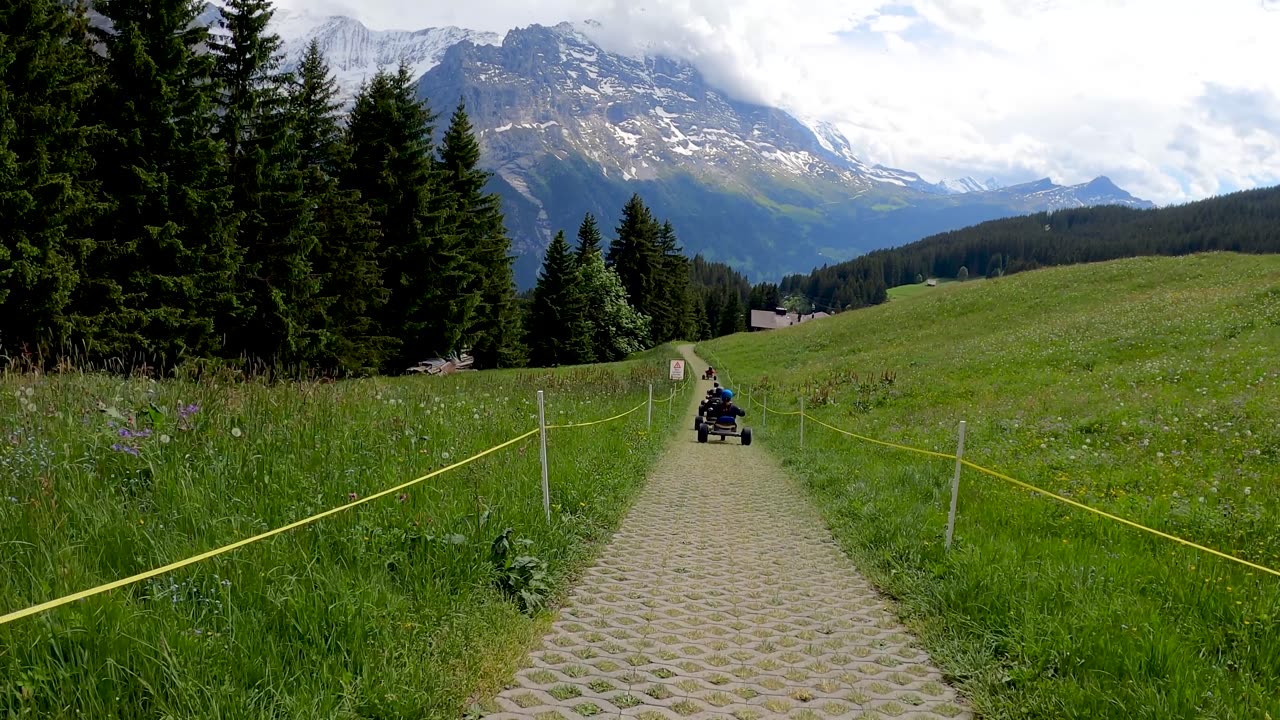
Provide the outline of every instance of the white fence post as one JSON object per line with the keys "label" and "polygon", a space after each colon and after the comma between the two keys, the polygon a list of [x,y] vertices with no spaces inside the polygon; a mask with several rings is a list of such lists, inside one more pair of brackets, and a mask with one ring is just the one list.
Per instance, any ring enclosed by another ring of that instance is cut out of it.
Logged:
{"label": "white fence post", "polygon": [[546,430],[544,403],[544,392],[540,389],[537,393],[540,434],[540,452],[542,479],[542,490],[544,510],[547,521],[551,522],[548,473]]}
{"label": "white fence post", "polygon": [[962,420],[959,426],[959,436],[956,454],[956,464],[952,487],[951,500],[945,539],[945,549],[949,550],[952,543],[957,507],[959,486],[962,466],[962,458],[964,447],[966,422]]}
{"label": "white fence post", "polygon": [[799,398],[800,420],[800,446],[803,450],[804,444],[804,422],[805,418],[804,411],[804,399],[802,393]]}
{"label": "white fence post", "polygon": [[767,392],[762,392],[762,400],[761,404],[762,412],[762,420],[761,427],[763,431],[767,426]]}
{"label": "white fence post", "polygon": [[652,427],[653,393],[653,387],[652,383],[649,383],[648,388],[647,419],[647,430],[651,431]]}

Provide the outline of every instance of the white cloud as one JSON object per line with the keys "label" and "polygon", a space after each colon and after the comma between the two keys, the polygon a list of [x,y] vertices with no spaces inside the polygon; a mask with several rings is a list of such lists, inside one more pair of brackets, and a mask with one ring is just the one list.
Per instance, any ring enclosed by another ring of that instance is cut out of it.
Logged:
{"label": "white cloud", "polygon": [[444,24],[500,32],[519,25],[590,19],[602,22],[600,41],[613,50],[672,54],[695,62],[712,83],[741,98],[782,106],[800,115],[837,122],[866,160],[916,171],[933,180],[967,174],[1013,181],[1046,176],[1072,184],[1104,173],[1136,194],[1161,202],[1179,201],[1280,180],[1280,0],[696,0],[472,0],[462,3],[421,3],[404,0],[322,0],[279,0],[284,7],[351,14],[373,27],[411,29]]}

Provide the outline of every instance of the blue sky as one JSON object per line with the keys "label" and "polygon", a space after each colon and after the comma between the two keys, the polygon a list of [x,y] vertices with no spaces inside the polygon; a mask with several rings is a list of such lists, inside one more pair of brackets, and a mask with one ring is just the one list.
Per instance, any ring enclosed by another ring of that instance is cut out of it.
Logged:
{"label": "blue sky", "polygon": [[865,161],[912,170],[933,181],[967,175],[1013,182],[1048,176],[1060,183],[1079,183],[1104,174],[1137,195],[1167,204],[1280,181],[1280,0],[752,0],[469,0],[463,4],[412,0],[279,0],[282,6],[348,14],[379,30],[451,25],[499,32],[528,23],[591,19],[602,22],[599,41],[611,50],[635,53],[651,48],[695,62],[712,83],[740,98],[780,106],[803,118],[835,122]]}

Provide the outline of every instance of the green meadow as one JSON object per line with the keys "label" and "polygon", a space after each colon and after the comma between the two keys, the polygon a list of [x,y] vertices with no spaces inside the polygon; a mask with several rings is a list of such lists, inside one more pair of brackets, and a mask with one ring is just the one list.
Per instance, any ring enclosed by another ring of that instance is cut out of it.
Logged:
{"label": "green meadow", "polygon": [[[545,624],[546,610],[617,525],[679,415],[657,404],[651,433],[643,409],[613,423],[549,431],[551,523],[544,518],[537,434],[456,470],[296,529],[167,574],[0,626],[0,716],[8,718],[459,718],[475,701],[502,684]],[[281,526],[411,480],[537,428],[536,391],[545,390],[548,424],[583,422],[614,416],[645,401],[649,383],[660,400],[676,389],[666,380],[669,346],[624,363],[576,368],[276,385],[228,378],[159,381],[96,374],[6,375],[0,382],[0,615],[135,574]]]}
{"label": "green meadow", "polygon": [[724,338],[698,346],[740,396],[750,396],[749,419],[761,439],[805,484],[837,537],[862,571],[899,605],[904,618],[984,718],[1280,718],[1280,578],[1177,544],[969,470],[962,472],[954,546],[943,549],[954,462],[863,443],[808,422],[801,447],[799,417],[776,415],[761,419],[760,400],[777,410],[796,411],[802,397],[811,416],[847,431],[954,455],[959,421],[968,423],[964,458],[1101,510],[1280,571],[1280,257],[1215,254],[1175,258],[1147,258],[1045,270],[943,288],[785,330]]}

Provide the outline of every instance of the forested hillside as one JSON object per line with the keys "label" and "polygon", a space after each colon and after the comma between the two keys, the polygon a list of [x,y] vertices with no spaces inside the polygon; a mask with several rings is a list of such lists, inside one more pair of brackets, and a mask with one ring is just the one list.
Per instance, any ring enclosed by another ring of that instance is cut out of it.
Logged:
{"label": "forested hillside", "polygon": [[1138,210],[1115,206],[1072,209],[988,222],[960,230],[935,235],[901,247],[873,252],[850,261],[817,269],[808,275],[787,276],[779,286],[783,295],[802,295],[820,307],[847,309],[883,303],[888,288],[922,282],[931,277],[961,279],[997,276],[1043,267],[1110,260],[1129,257],[1179,255],[1209,251],[1256,253],[1280,253],[1280,187],[1239,192],[1184,205],[1152,210]]}

